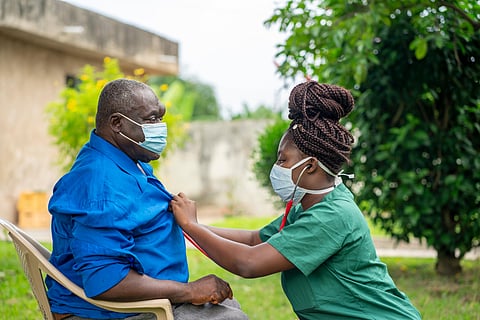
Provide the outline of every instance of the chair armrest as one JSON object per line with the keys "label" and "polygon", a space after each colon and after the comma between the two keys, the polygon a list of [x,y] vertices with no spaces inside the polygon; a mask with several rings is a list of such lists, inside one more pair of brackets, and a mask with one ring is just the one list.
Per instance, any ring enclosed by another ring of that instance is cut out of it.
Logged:
{"label": "chair armrest", "polygon": [[156,299],[137,301],[121,302],[117,302],[87,298],[86,300],[102,308],[117,312],[121,312],[126,313],[130,312],[135,313],[152,313],[156,315],[158,319],[174,320],[171,304],[168,299]]}

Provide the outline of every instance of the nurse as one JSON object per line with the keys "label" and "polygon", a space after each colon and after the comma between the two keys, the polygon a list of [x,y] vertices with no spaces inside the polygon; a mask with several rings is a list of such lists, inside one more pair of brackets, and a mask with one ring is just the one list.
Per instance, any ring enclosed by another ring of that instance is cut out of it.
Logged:
{"label": "nurse", "polygon": [[277,160],[272,169],[270,176],[272,185],[277,194],[287,203],[286,213],[259,230],[225,229],[202,225],[197,222],[195,203],[181,193],[173,198],[171,204],[177,222],[190,237],[219,265],[233,273],[246,278],[256,278],[280,272],[284,291],[299,319],[381,319],[385,320],[420,319],[419,313],[404,293],[399,291],[389,275],[386,265],[379,260],[367,224],[352,195],[340,178],[343,166],[348,163],[354,139],[352,134],[338,122],[352,111],[355,103],[350,91],[338,86],[309,81],[293,87],[289,100],[289,117],[292,122],[280,141]]}

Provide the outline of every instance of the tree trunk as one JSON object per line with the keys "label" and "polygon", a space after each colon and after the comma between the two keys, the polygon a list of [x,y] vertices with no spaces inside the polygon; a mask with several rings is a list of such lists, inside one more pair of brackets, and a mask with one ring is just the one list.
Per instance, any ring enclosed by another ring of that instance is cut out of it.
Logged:
{"label": "tree trunk", "polygon": [[460,264],[461,259],[456,257],[454,252],[450,252],[446,250],[437,250],[437,260],[435,268],[436,271],[439,275],[452,276],[462,272],[462,268]]}

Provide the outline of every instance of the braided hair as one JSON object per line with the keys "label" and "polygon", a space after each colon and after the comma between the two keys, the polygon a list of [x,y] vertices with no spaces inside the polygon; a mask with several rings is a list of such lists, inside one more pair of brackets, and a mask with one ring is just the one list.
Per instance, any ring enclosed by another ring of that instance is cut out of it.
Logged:
{"label": "braided hair", "polygon": [[290,93],[289,102],[289,117],[292,121],[288,130],[291,135],[296,146],[306,155],[315,157],[321,162],[332,172],[336,174],[340,171],[343,164],[350,161],[349,159],[354,139],[351,133],[343,126],[339,122],[340,119],[348,115],[352,110],[354,106],[354,99],[349,91],[339,86],[327,84],[320,84],[315,81],[309,81],[295,86]]}

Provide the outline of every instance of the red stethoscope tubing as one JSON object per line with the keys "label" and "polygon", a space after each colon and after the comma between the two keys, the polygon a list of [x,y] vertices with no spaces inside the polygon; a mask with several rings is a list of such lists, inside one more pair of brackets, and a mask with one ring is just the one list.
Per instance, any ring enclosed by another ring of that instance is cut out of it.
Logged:
{"label": "red stethoscope tubing", "polygon": [[[293,203],[293,199],[289,201],[288,201],[286,205],[285,212],[283,216],[281,224],[279,228],[280,232],[284,227],[286,223],[288,215],[292,207]],[[199,244],[189,236],[186,232],[182,231],[184,236],[190,243],[207,257],[209,257],[209,256],[203,248],[201,248]]]}
{"label": "red stethoscope tubing", "polygon": [[[284,215],[282,219],[281,226],[280,224],[279,231],[283,229],[286,223],[288,215],[292,207],[293,203],[293,197],[292,195],[292,199],[287,202]],[[186,239],[196,248],[206,256],[209,257],[207,253],[197,244],[193,238],[190,237],[187,233],[183,231],[183,234]],[[296,188],[300,179],[304,172],[308,167],[305,167],[302,171],[298,179],[297,180],[293,194],[295,194]]]}
{"label": "red stethoscope tubing", "polygon": [[287,202],[284,215],[282,219],[279,229],[280,232],[284,227],[286,223],[288,215],[292,207],[293,203],[294,196],[297,189],[298,184],[306,169],[307,169],[312,165],[308,165],[304,168],[303,168],[298,178],[297,179],[294,190],[293,191],[292,198]]}
{"label": "red stethoscope tubing", "polygon": [[288,215],[292,207],[293,203],[293,199],[287,202],[284,215],[282,219],[281,224],[279,228],[279,231],[281,231],[284,227],[286,223]]}
{"label": "red stethoscope tubing", "polygon": [[[293,205],[293,197],[292,195],[292,199],[287,202],[284,215],[283,216],[279,230],[280,231],[283,229],[286,223],[289,212],[290,212]],[[207,253],[186,233],[183,231],[184,236],[189,242],[206,256],[209,257]],[[297,183],[294,190],[293,194],[295,194],[296,188],[300,179],[300,178],[303,174],[303,172],[309,167],[305,167],[300,174],[299,178],[297,179]]]}
{"label": "red stethoscope tubing", "polygon": [[185,238],[196,248],[206,256],[209,257],[205,250],[198,245],[193,238],[190,237],[186,232],[182,231]]}

